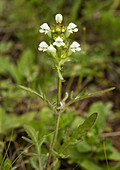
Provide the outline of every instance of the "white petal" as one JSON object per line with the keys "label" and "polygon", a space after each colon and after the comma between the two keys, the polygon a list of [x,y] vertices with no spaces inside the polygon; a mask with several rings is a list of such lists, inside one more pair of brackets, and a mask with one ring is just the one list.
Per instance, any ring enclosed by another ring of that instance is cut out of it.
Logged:
{"label": "white petal", "polygon": [[64,46],[66,44],[63,42],[62,41],[61,46]]}
{"label": "white petal", "polygon": [[43,51],[43,48],[39,47],[38,49],[39,51]]}
{"label": "white petal", "polygon": [[53,45],[56,45],[56,42],[54,42]]}
{"label": "white petal", "polygon": [[40,33],[44,33],[45,31],[42,29],[39,30]]}
{"label": "white petal", "polygon": [[46,30],[45,33],[46,34],[50,31]]}
{"label": "white petal", "polygon": [[43,49],[43,52],[47,51],[47,49]]}
{"label": "white petal", "polygon": [[48,47],[47,52],[48,50],[48,54],[49,53],[53,56],[55,57],[56,55],[56,48],[54,48],[52,44]]}
{"label": "white petal", "polygon": [[79,47],[80,45],[78,42],[74,41],[71,45],[71,47]]}
{"label": "white petal", "polygon": [[77,32],[78,30],[78,28],[76,28],[72,31]]}
{"label": "white petal", "polygon": [[72,29],[77,27],[77,25],[71,22],[70,24],[69,22],[68,29]]}
{"label": "white petal", "polygon": [[43,49],[47,49],[48,48],[48,44],[44,41],[43,41],[39,44],[39,48]]}
{"label": "white petal", "polygon": [[45,23],[41,25],[40,28],[47,30],[50,30],[50,28],[47,23]]}
{"label": "white petal", "polygon": [[81,49],[79,46],[76,50],[76,51],[80,51]]}
{"label": "white petal", "polygon": [[59,35],[55,40],[55,42],[63,42],[63,41],[60,37]]}
{"label": "white petal", "polygon": [[56,52],[56,50],[53,46],[52,43],[48,48],[47,50],[52,53],[52,52]]}
{"label": "white petal", "polygon": [[71,48],[71,51],[74,52],[76,52],[74,51],[76,50]]}
{"label": "white petal", "polygon": [[71,29],[68,30],[69,33],[73,33],[73,30]]}
{"label": "white petal", "polygon": [[61,43],[56,42],[56,46],[60,47],[61,45],[62,47]]}

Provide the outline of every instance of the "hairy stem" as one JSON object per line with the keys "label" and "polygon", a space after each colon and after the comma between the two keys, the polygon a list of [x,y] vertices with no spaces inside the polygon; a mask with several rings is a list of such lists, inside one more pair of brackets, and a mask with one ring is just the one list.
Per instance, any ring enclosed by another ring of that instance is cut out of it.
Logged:
{"label": "hairy stem", "polygon": [[58,75],[58,91],[57,100],[57,104],[56,119],[56,123],[55,127],[54,134],[50,148],[49,153],[49,154],[46,165],[45,170],[47,170],[50,162],[51,154],[52,156],[52,151],[54,147],[57,135],[59,126],[60,116],[60,108],[59,110],[61,98],[61,80]]}

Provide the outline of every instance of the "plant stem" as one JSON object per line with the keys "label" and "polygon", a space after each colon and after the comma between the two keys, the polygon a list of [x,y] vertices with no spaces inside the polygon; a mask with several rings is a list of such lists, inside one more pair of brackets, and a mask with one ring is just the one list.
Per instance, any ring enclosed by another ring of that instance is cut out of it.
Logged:
{"label": "plant stem", "polygon": [[57,100],[57,104],[56,119],[56,123],[55,127],[54,134],[50,148],[49,153],[49,154],[46,165],[45,170],[47,170],[50,162],[51,154],[52,156],[52,151],[54,147],[57,135],[58,131],[59,124],[60,118],[60,111],[59,107],[60,107],[61,93],[61,80],[58,75],[58,91]]}
{"label": "plant stem", "polygon": [[41,154],[39,144],[37,142],[36,147],[36,148],[38,155],[39,166],[39,170],[42,170],[41,158]]}
{"label": "plant stem", "polygon": [[[58,89],[57,102],[57,107],[60,107],[61,94],[61,80],[58,76]],[[59,109],[58,110],[59,112]]]}
{"label": "plant stem", "polygon": [[40,154],[39,157],[39,169],[42,170],[41,159]]}

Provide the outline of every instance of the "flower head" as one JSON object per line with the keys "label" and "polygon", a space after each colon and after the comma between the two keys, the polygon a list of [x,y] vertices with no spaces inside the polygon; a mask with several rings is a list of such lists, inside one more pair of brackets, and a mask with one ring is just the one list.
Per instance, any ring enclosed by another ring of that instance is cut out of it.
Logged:
{"label": "flower head", "polygon": [[62,15],[61,14],[57,14],[55,17],[56,23],[61,23],[63,19]]}
{"label": "flower head", "polygon": [[70,46],[70,50],[73,52],[80,51],[81,50],[80,45],[78,42],[74,41]]}
{"label": "flower head", "polygon": [[39,45],[38,50],[40,51],[44,51],[42,52],[47,51],[48,47],[48,44],[44,41],[42,41]]}
{"label": "flower head", "polygon": [[42,33],[48,34],[50,32],[50,28],[47,23],[45,23],[41,25],[40,28],[39,32]]}
{"label": "flower head", "polygon": [[55,40],[56,41],[52,44],[55,45],[58,47],[66,45],[65,44],[62,39],[62,37],[61,39],[59,35]]}
{"label": "flower head", "polygon": [[53,47],[53,45],[51,45],[47,48],[47,52],[54,57],[56,56],[56,48]]}

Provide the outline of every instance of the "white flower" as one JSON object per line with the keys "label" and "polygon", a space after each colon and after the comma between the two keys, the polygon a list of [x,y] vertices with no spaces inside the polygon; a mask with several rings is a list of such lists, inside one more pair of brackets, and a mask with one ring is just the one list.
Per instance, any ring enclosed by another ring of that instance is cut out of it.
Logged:
{"label": "white flower", "polygon": [[56,48],[53,47],[53,45],[51,45],[47,48],[47,52],[53,56],[54,58],[56,55]]}
{"label": "white flower", "polygon": [[51,32],[50,28],[47,23],[45,23],[41,25],[40,28],[39,32],[42,33],[49,34]]}
{"label": "white flower", "polygon": [[70,24],[69,22],[69,24],[66,31],[66,37],[69,37],[70,34],[74,32],[77,32],[78,30],[77,25],[71,22]]}
{"label": "white flower", "polygon": [[56,23],[61,23],[63,19],[62,15],[61,14],[57,14],[55,17]]}
{"label": "white flower", "polygon": [[71,22],[71,24],[70,22],[67,28],[67,30],[71,33],[79,31],[78,30],[78,28],[75,28],[78,26],[76,25],[75,24]]}
{"label": "white flower", "polygon": [[80,51],[81,50],[80,45],[78,42],[74,41],[70,46],[70,50],[73,52]]}
{"label": "white flower", "polygon": [[47,51],[48,47],[48,44],[44,41],[42,41],[39,45],[38,51],[39,50],[40,51],[44,51],[42,52]]}
{"label": "white flower", "polygon": [[59,46],[57,47],[64,46],[65,44],[61,38],[59,37],[61,36],[58,36],[53,44],[54,45]]}

